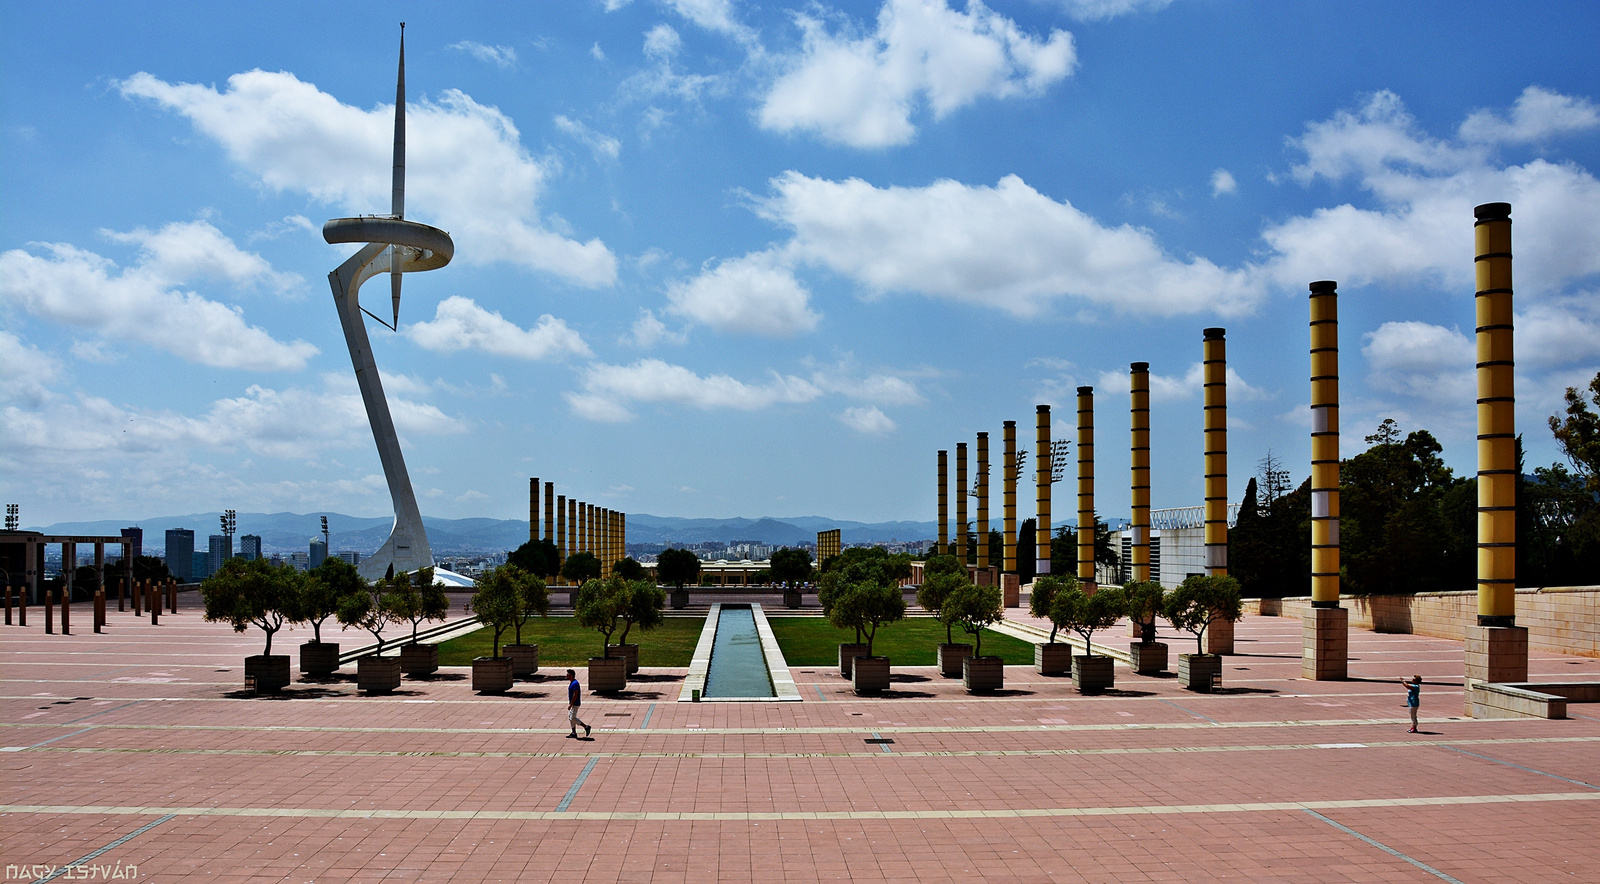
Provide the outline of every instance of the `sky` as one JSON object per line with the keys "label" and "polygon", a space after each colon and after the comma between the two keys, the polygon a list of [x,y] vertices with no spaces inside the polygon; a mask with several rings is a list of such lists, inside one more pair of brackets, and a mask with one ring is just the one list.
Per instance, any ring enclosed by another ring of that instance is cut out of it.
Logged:
{"label": "sky", "polygon": [[[0,115],[0,498],[20,504],[23,524],[222,510],[385,514],[392,511],[325,276],[355,250],[321,240],[327,218],[388,212],[398,22],[407,21],[408,218],[448,229],[457,249],[449,267],[406,277],[398,332],[368,324],[421,508],[428,516],[526,518],[529,476],[603,508],[686,517],[818,515],[864,521],[935,518],[936,454],[1012,420],[1031,441],[1037,404],[1054,405],[1056,437],[1070,435],[1077,386],[1096,388],[1098,511],[1127,516],[1127,366],[1147,360],[1153,374],[1153,506],[1202,503],[1201,330],[1227,328],[1231,498],[1270,450],[1299,480],[1309,473],[1308,283],[1339,281],[1344,454],[1354,455],[1383,418],[1437,435],[1456,474],[1474,473],[1473,206],[1498,200],[1513,204],[1518,416],[1530,467],[1562,459],[1544,421],[1600,368],[1600,6],[1592,3],[1239,3],[1198,0],[887,0],[879,3],[577,0],[533,3],[0,3]],[[388,317],[387,284],[368,285],[366,307]],[[1056,522],[1076,509],[1065,483],[1056,487]]]}

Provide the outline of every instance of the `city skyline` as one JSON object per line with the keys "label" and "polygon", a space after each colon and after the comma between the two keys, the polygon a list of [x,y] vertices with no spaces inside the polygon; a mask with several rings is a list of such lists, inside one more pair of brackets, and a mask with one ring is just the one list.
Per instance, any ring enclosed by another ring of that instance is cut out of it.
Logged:
{"label": "city skyline", "polygon": [[[1307,284],[1339,281],[1345,456],[1385,417],[1437,434],[1457,475],[1473,474],[1472,206],[1511,202],[1517,297],[1518,414],[1530,468],[1561,459],[1543,420],[1600,368],[1600,114],[1590,39],[1600,20],[1593,5],[1404,7],[1115,2],[781,4],[598,1],[521,10],[488,5],[355,4],[313,12],[318,27],[249,7],[12,7],[0,54],[7,163],[0,173],[0,494],[31,524],[221,509],[388,513],[385,486],[322,276],[347,252],[321,243],[321,219],[385,205],[396,23],[407,20],[410,217],[451,231],[458,253],[449,273],[411,279],[397,334],[369,325],[424,514],[526,519],[526,477],[556,482],[556,492],[619,511],[722,518],[806,511],[868,522],[935,518],[935,454],[1013,419],[1030,441],[1036,403],[1055,405],[1056,438],[1068,438],[1074,387],[1095,386],[1100,513],[1127,515],[1127,366],[1152,363],[1153,507],[1201,502],[1200,329],[1228,328],[1231,500],[1270,448],[1300,481],[1308,472]],[[1064,485],[1056,486],[1056,524],[1071,514]]]}

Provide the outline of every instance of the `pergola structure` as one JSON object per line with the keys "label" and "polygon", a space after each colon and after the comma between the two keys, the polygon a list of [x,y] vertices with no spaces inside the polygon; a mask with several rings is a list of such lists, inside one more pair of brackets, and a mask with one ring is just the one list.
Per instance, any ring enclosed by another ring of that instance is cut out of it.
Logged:
{"label": "pergola structure", "polygon": [[26,607],[43,603],[40,591],[40,583],[45,571],[46,548],[53,543],[61,545],[64,598],[71,600],[78,545],[92,545],[95,551],[94,566],[99,573],[99,584],[104,587],[105,551],[108,545],[121,546],[124,573],[118,587],[119,610],[132,593],[132,539],[123,536],[51,535],[30,531],[0,531],[0,568],[4,568],[6,621],[10,624],[14,585],[21,588],[19,617],[22,625],[26,625]]}

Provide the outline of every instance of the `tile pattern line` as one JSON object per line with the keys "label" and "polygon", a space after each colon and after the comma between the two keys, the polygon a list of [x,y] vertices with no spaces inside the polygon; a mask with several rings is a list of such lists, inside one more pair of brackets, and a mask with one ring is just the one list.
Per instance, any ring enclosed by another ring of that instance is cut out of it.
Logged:
{"label": "tile pattern line", "polygon": [[1308,808],[1304,812],[1364,842],[1396,857],[1451,884],[1463,884],[1465,883],[1425,863],[1373,839],[1322,814]]}
{"label": "tile pattern line", "polygon": [[1499,759],[1460,749],[1448,744],[1439,744],[1442,748],[1524,771],[1595,789],[1600,789],[1600,787],[1584,781],[1572,779]]}
{"label": "tile pattern line", "polygon": [[57,869],[49,875],[38,878],[31,884],[45,884],[81,865],[90,862],[99,856],[168,821],[175,818],[176,814],[167,814],[149,823],[74,861]]}
{"label": "tile pattern line", "polygon": [[70,733],[60,735],[28,746],[27,749],[35,749],[46,746],[52,743],[72,737],[94,730],[96,728],[91,725]]}
{"label": "tile pattern line", "polygon": [[580,790],[583,784],[596,765],[600,757],[596,756],[591,758],[568,790],[556,809],[556,813],[565,813]]}
{"label": "tile pattern line", "polygon": [[1221,724],[1217,720],[1165,699],[1159,701],[1170,706],[1186,713],[1205,720],[1214,725]]}

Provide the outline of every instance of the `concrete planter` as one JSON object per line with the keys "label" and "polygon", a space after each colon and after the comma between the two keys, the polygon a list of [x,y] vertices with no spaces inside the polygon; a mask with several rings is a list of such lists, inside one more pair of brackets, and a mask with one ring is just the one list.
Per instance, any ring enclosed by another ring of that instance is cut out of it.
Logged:
{"label": "concrete planter", "polygon": [[520,644],[503,645],[503,651],[505,655],[512,663],[514,677],[523,677],[530,676],[537,672],[538,666],[539,648],[537,644],[524,645]]}
{"label": "concrete planter", "polygon": [[1158,673],[1166,670],[1168,662],[1168,647],[1165,643],[1155,642],[1136,642],[1130,644],[1130,665],[1136,673],[1146,675]]}
{"label": "concrete planter", "polygon": [[1071,669],[1072,646],[1064,642],[1035,643],[1035,667],[1041,675],[1068,675]]}
{"label": "concrete planter", "polygon": [[434,674],[439,668],[439,653],[437,644],[416,643],[403,645],[399,658],[402,671],[407,675],[414,677]]}
{"label": "concrete planter", "polygon": [[286,655],[256,655],[245,658],[245,676],[254,676],[257,693],[274,693],[289,685],[291,681],[290,657]]}
{"label": "concrete planter", "polygon": [[511,689],[514,679],[514,663],[511,657],[480,657],[473,658],[472,669],[472,688],[475,692],[488,694],[503,693]]}
{"label": "concrete planter", "polygon": [[1097,694],[1114,687],[1114,661],[1111,657],[1082,655],[1077,655],[1073,658],[1073,682],[1080,694]]}
{"label": "concrete planter", "polygon": [[400,657],[380,657],[376,653],[358,658],[358,690],[370,693],[388,693],[400,687],[402,680],[402,669]]}
{"label": "concrete planter", "polygon": [[670,604],[673,609],[685,609],[689,603],[689,592],[686,590],[674,590],[670,595]]}
{"label": "concrete planter", "polygon": [[875,694],[890,689],[890,659],[886,657],[868,657],[863,655],[852,658],[852,680],[854,689],[857,694]]}
{"label": "concrete planter", "polygon": [[797,609],[801,607],[802,603],[802,593],[798,590],[785,590],[783,597],[783,601],[786,607],[793,609]]}
{"label": "concrete planter", "polygon": [[1002,689],[1004,682],[1004,659],[998,656],[986,657],[969,657],[963,659],[963,680],[965,689],[969,693],[991,692]]}
{"label": "concrete planter", "polygon": [[963,677],[963,662],[972,655],[972,645],[963,643],[940,643],[937,648],[938,665],[942,676],[949,678]]}
{"label": "concrete planter", "polygon": [[627,682],[626,659],[620,656],[609,656],[598,658],[589,657],[588,670],[589,689],[593,692],[602,693],[620,692],[626,688]]}
{"label": "concrete planter", "polygon": [[619,644],[617,645],[609,645],[606,652],[608,657],[618,657],[626,660],[626,672],[630,675],[638,672],[639,668],[638,657],[640,647],[636,644]]}
{"label": "concrete planter", "polygon": [[1214,684],[1220,684],[1222,656],[1213,654],[1180,654],[1179,659],[1178,677],[1181,683],[1188,690],[1199,692],[1209,692]]}
{"label": "concrete planter", "polygon": [[330,675],[340,669],[340,645],[337,643],[315,642],[302,643],[299,648],[299,669],[305,675],[317,677]]}
{"label": "concrete planter", "polygon": [[842,643],[838,646],[839,666],[842,677],[851,678],[853,669],[852,662],[855,658],[865,655],[867,648],[866,644],[852,643]]}

